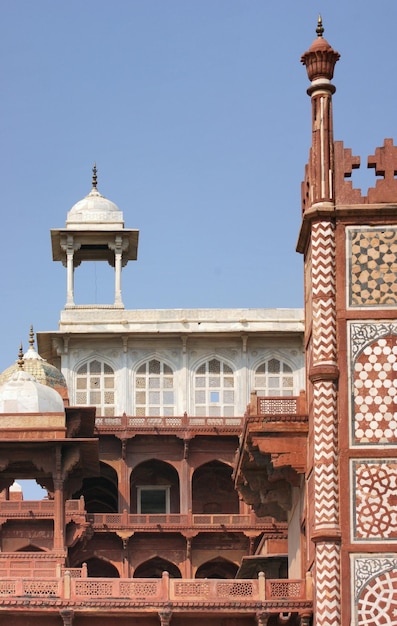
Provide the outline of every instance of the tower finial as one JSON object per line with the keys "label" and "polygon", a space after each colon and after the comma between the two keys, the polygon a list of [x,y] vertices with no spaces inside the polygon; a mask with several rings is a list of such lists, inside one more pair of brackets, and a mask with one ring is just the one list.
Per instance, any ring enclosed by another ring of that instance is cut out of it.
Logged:
{"label": "tower finial", "polygon": [[94,162],[94,165],[92,169],[93,176],[92,177],[92,186],[95,190],[97,187],[97,171],[96,162]]}
{"label": "tower finial", "polygon": [[19,371],[24,369],[23,348],[22,343],[21,342],[18,354],[18,358],[17,363]]}
{"label": "tower finial", "polygon": [[318,37],[322,37],[324,32],[324,31],[321,14],[320,16],[319,14],[318,19],[316,31]]}
{"label": "tower finial", "polygon": [[30,326],[29,339],[30,349],[33,349],[34,345],[34,334],[33,325]]}

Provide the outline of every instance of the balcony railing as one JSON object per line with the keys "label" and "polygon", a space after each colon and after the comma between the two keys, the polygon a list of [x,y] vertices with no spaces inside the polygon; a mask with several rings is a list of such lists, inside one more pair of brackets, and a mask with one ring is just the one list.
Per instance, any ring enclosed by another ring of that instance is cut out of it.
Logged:
{"label": "balcony railing", "polygon": [[163,530],[176,530],[186,528],[211,529],[211,531],[229,529],[254,529],[263,530],[266,526],[268,521],[269,528],[274,531],[274,523],[270,520],[259,519],[253,513],[249,514],[151,514],[144,515],[140,514],[127,514],[126,512],[122,514],[108,514],[97,513],[87,514],[87,518],[92,524],[95,530],[102,528],[112,529],[129,528],[136,530],[156,530],[160,528]]}
{"label": "balcony railing", "polygon": [[[66,521],[78,515],[92,524],[94,530],[99,531],[103,530],[107,531],[131,529],[141,531],[175,531],[193,528],[213,531],[254,529],[261,531],[268,529],[272,532],[277,532],[271,519],[259,518],[252,512],[247,514],[146,514],[129,514],[126,510],[122,513],[87,513],[85,509],[84,498],[74,500],[66,500]],[[9,519],[51,519],[54,515],[54,500],[41,500],[37,501],[0,501],[0,523]],[[283,530],[280,526],[278,530]]]}
{"label": "balcony railing", "polygon": [[190,416],[186,415],[180,416],[148,416],[144,417],[132,416],[96,417],[95,422],[96,429],[98,433],[112,431],[132,431],[149,432],[161,430],[202,430],[215,432],[219,429],[237,431],[241,431],[244,423],[244,417],[240,416],[218,417],[196,416]]}
{"label": "balcony railing", "polygon": [[128,605],[172,602],[174,609],[181,603],[190,602],[204,602],[208,605],[213,604],[228,604],[243,600],[246,606],[260,602],[284,602],[288,604],[304,601],[311,601],[310,584],[305,580],[282,579],[278,580],[266,580],[263,573],[259,574],[258,579],[225,580],[209,579],[170,579],[168,573],[164,572],[161,579],[84,578],[73,575],[67,570],[61,578],[1,578],[0,583],[0,607],[6,597],[8,602],[13,598],[22,597],[26,600],[39,597],[60,599],[71,604],[89,600],[91,606],[97,599],[103,608],[105,599],[111,604],[112,599],[122,599]]}
{"label": "balcony railing", "polygon": [[[0,520],[15,518],[52,518],[54,515],[54,500],[41,499],[43,500],[0,500]],[[76,513],[86,516],[84,498],[66,501],[66,516]]]}
{"label": "balcony railing", "polygon": [[247,414],[251,419],[256,416],[259,417],[265,417],[267,421],[283,421],[287,420],[298,421],[307,419],[306,394],[302,391],[299,396],[258,396],[256,390],[251,393],[250,403],[247,408]]}

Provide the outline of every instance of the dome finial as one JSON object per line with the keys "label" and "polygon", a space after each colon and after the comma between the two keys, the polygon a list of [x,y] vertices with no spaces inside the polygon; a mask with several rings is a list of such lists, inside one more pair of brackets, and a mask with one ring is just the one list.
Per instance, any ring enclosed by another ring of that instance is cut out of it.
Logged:
{"label": "dome finial", "polygon": [[97,187],[97,171],[96,162],[94,162],[94,165],[92,169],[93,174],[92,179],[92,186],[95,190]]}
{"label": "dome finial", "polygon": [[318,37],[320,38],[323,36],[324,30],[322,20],[321,14],[320,16],[319,14],[318,19],[316,31]]}
{"label": "dome finial", "polygon": [[33,325],[30,325],[29,339],[30,349],[34,349],[34,334]]}
{"label": "dome finial", "polygon": [[19,371],[24,369],[23,347],[21,342],[18,354],[18,359],[17,363]]}

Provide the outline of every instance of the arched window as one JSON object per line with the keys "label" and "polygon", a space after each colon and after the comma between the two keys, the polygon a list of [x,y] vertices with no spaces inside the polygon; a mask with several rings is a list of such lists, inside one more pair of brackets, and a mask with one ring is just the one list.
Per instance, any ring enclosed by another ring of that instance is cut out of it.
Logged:
{"label": "arched window", "polygon": [[153,359],[141,365],[136,372],[135,389],[135,394],[136,416],[171,416],[175,414],[174,397],[174,378],[172,368],[160,360]]}
{"label": "arched window", "polygon": [[114,370],[106,363],[95,359],[83,365],[77,370],[76,379],[76,405],[82,405],[95,406],[97,409],[97,416],[112,416],[115,412],[115,389]]}
{"label": "arched window", "polygon": [[254,385],[254,389],[258,392],[258,396],[287,396],[294,395],[294,381],[292,368],[281,360],[272,358],[262,364],[255,370]]}
{"label": "arched window", "polygon": [[234,416],[234,411],[235,394],[234,389],[235,384],[233,371],[230,366],[215,358],[201,364],[196,371],[194,379],[195,392],[195,414],[206,416]]}

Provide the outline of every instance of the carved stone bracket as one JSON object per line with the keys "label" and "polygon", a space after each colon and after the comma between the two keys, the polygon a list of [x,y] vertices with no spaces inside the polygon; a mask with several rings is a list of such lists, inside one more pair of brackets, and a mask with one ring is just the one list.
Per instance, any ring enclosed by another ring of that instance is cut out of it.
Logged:
{"label": "carved stone bracket", "polygon": [[63,626],[72,626],[74,617],[74,612],[70,610],[62,610],[61,612],[60,610],[60,615],[63,621]]}
{"label": "carved stone bracket", "polygon": [[262,613],[257,613],[256,616],[257,626],[267,626],[268,622],[268,620],[271,614],[266,612],[260,612]]}
{"label": "carved stone bracket", "polygon": [[172,615],[172,611],[170,610],[165,610],[163,611],[159,611],[159,615],[160,621],[161,626],[169,626],[171,621]]}

